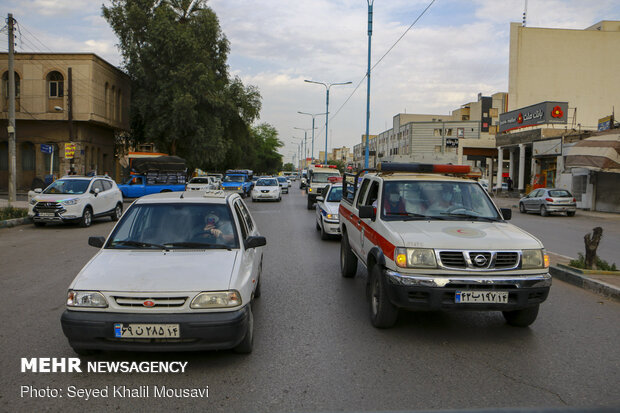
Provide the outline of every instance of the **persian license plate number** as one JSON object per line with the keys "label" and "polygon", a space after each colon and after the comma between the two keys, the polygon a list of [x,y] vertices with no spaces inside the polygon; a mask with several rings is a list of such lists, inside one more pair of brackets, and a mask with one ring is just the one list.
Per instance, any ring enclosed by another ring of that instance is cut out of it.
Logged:
{"label": "persian license plate number", "polygon": [[180,331],[179,324],[137,324],[131,323],[127,324],[121,323],[114,323],[114,337],[119,338],[180,338]]}
{"label": "persian license plate number", "polygon": [[55,215],[55,213],[51,212],[40,212],[39,215],[41,217],[54,217]]}
{"label": "persian license plate number", "polygon": [[455,303],[489,303],[508,304],[508,292],[502,291],[473,291],[470,290],[466,291],[455,291]]}

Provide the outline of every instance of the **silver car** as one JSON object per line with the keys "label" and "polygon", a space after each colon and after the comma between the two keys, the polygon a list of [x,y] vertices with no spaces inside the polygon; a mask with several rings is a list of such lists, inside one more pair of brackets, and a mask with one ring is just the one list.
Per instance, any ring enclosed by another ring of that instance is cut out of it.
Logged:
{"label": "silver car", "polygon": [[570,192],[564,189],[554,188],[538,188],[519,200],[519,209],[521,213],[533,212],[540,213],[541,216],[547,216],[551,213],[565,212],[570,217],[574,216],[576,211],[576,200]]}

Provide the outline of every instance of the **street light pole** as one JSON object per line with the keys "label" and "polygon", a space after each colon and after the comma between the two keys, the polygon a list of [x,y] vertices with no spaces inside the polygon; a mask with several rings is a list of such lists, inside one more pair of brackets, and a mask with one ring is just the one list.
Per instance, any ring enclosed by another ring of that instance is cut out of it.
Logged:
{"label": "street light pole", "polygon": [[326,133],[325,148],[325,156],[324,161],[327,165],[327,157],[328,135],[329,130],[328,127],[329,101],[329,91],[331,86],[352,84],[351,81],[346,82],[330,83],[320,82],[309,80],[304,80],[305,82],[310,83],[319,84],[325,86],[326,90],[326,118],[325,129]]}
{"label": "street light pole", "polygon": [[365,168],[368,168],[369,158],[369,130],[370,108],[370,87],[371,65],[371,45],[372,29],[373,7],[374,0],[368,0],[368,55],[367,78],[367,89],[366,122],[365,161]]}
{"label": "street light pole", "polygon": [[308,115],[312,117],[312,141],[311,158],[314,159],[314,130],[318,128],[315,128],[315,117],[318,116],[323,115],[327,115],[327,113],[319,113],[315,114],[299,111],[297,112],[300,114]]}
{"label": "street light pole", "polygon": [[[307,135],[307,131],[311,129],[304,128],[294,127],[294,129],[303,130],[304,132],[304,139],[306,139]],[[312,143],[312,152],[310,158],[312,162],[314,160],[313,153],[313,141]],[[312,137],[313,135],[312,139],[314,139],[314,130],[312,130],[313,134]],[[307,154],[307,147],[306,149],[306,156]]]}

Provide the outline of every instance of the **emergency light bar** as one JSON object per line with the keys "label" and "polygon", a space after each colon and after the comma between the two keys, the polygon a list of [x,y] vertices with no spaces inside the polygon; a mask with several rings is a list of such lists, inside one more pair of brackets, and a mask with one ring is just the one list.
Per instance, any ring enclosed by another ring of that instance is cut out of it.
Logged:
{"label": "emergency light bar", "polygon": [[331,176],[327,178],[330,183],[342,182],[342,179],[344,179],[340,176]]}
{"label": "emergency light bar", "polygon": [[327,165],[319,164],[315,164],[314,167],[323,168],[328,168],[337,169],[337,166],[335,165]]}
{"label": "emergency light bar", "polygon": [[407,163],[379,163],[376,169],[380,172],[404,172],[427,173],[437,173],[460,174],[469,174],[471,169],[470,165],[457,165],[441,164],[437,165],[433,164]]}

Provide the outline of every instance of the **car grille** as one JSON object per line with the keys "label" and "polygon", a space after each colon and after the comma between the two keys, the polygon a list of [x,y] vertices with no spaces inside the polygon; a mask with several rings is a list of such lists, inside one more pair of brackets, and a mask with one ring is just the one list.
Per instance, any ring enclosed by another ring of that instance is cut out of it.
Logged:
{"label": "car grille", "polygon": [[461,251],[449,250],[447,251],[439,251],[439,259],[442,267],[456,269],[483,270],[501,270],[514,269],[518,267],[520,263],[520,251],[485,251],[467,250]]}
{"label": "car grille", "polygon": [[[181,307],[184,305],[188,298],[187,296],[173,297],[152,297],[144,296],[140,297],[130,296],[113,296],[116,304],[122,307],[136,307],[159,308],[166,308]],[[154,304],[150,307],[143,304],[148,301],[150,301]]]}
{"label": "car grille", "polygon": [[62,205],[60,203],[54,202],[47,202],[41,201],[43,202],[38,202],[33,209],[38,210],[57,210],[62,209]]}
{"label": "car grille", "polygon": [[261,193],[269,193],[269,190],[261,190]]}

